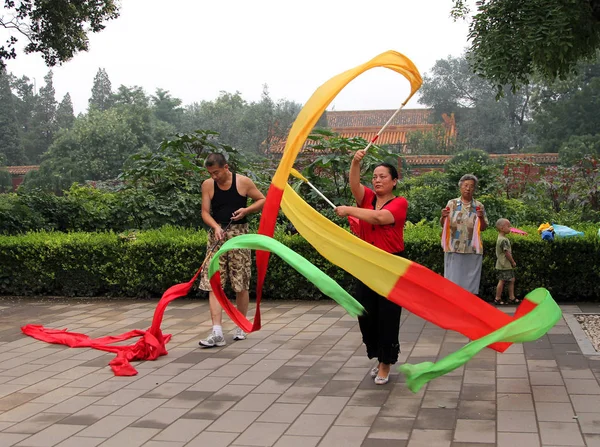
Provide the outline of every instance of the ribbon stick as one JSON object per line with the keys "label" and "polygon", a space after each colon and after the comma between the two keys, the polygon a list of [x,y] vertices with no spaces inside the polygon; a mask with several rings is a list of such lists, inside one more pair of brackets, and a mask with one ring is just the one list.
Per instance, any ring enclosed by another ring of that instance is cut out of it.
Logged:
{"label": "ribbon stick", "polygon": [[307,178],[303,176],[300,172],[293,168],[291,168],[290,173],[293,176],[301,180],[307,184],[310,187],[323,199],[333,208],[335,209],[337,207],[332,202],[313,185]]}
{"label": "ribbon stick", "polygon": [[377,141],[379,137],[392,121],[396,116],[404,107],[408,99],[394,112],[394,113],[388,120],[384,125],[378,132],[371,140],[365,148],[364,150],[365,152]]}

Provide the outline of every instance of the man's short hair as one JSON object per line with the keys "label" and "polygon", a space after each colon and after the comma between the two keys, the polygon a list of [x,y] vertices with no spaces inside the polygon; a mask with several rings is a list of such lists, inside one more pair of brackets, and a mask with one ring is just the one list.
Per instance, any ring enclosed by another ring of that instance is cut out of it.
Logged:
{"label": "man's short hair", "polygon": [[227,164],[227,160],[223,154],[221,153],[210,153],[206,158],[204,163],[205,167],[211,167],[217,165],[217,166],[222,168],[223,167]]}

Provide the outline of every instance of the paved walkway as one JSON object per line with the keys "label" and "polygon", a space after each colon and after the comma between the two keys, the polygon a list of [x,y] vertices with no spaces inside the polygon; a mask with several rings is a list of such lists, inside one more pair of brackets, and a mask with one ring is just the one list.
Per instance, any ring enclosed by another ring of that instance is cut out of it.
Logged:
{"label": "paved walkway", "polygon": [[[18,327],[30,323],[82,332],[94,337],[148,328],[156,301],[89,301],[17,300],[0,298],[0,446],[166,446],[265,446],[288,447],[333,446],[354,447],[407,446],[411,447],[552,446],[600,446],[600,360],[584,356],[564,319],[549,334],[533,344],[514,345],[503,355],[487,349],[462,368],[433,381],[416,395],[407,390],[397,373],[387,386],[376,386],[367,374],[373,363],[365,358],[357,323],[338,306],[320,302],[265,302],[263,315],[264,328],[244,341],[232,342],[233,325],[226,325],[228,343],[224,348],[200,349],[197,343],[211,329],[207,301],[177,299],[168,308],[162,329],[175,335],[168,345],[169,354],[156,361],[136,363],[139,375],[132,377],[115,377],[107,365],[114,355],[91,349],[74,349],[44,343],[22,335]],[[433,360],[459,348],[467,341],[460,335],[440,329],[415,316],[404,314],[401,329],[402,362]],[[599,312],[600,306],[563,306],[564,313]]]}

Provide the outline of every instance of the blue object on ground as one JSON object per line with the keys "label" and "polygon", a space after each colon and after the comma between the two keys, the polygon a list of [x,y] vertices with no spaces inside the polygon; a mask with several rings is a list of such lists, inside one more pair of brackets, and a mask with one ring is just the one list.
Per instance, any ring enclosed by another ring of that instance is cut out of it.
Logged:
{"label": "blue object on ground", "polygon": [[583,236],[585,234],[583,232],[577,231],[569,227],[561,225],[555,224],[553,224],[554,231],[556,236],[559,237]]}

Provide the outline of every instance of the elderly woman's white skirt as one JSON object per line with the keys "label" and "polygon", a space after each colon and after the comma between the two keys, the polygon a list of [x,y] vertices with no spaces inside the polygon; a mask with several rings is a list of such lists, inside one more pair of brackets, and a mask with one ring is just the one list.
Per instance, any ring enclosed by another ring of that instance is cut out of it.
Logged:
{"label": "elderly woman's white skirt", "polygon": [[444,255],[444,277],[474,294],[478,294],[479,290],[483,256],[479,254],[473,254],[451,253],[446,252]]}

